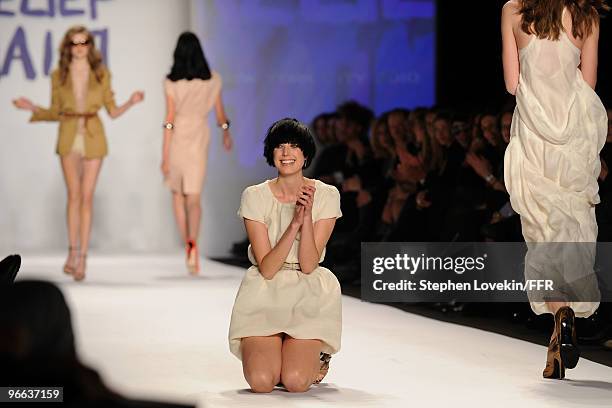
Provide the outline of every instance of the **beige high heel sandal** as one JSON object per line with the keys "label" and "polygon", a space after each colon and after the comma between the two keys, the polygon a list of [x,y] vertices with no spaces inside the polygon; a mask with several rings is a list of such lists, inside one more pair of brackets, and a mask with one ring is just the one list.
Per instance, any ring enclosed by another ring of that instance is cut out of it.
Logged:
{"label": "beige high heel sandal", "polygon": [[85,278],[86,262],[87,254],[80,254],[79,258],[79,262],[76,268],[74,273],[72,275],[75,281],[81,281]]}
{"label": "beige high heel sandal", "polygon": [[[63,267],[63,271],[65,274],[72,275],[75,273],[76,269],[76,264],[72,264],[71,265],[70,260],[72,260],[72,255],[73,251],[78,253],[79,249],[79,247],[77,247],[69,246],[69,258],[65,263]],[[76,258],[74,259],[78,260],[78,254]]]}

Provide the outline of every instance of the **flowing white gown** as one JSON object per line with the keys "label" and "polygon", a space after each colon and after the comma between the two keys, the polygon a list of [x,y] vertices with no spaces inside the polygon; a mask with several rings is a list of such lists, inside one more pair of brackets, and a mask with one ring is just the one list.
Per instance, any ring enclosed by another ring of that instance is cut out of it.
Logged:
{"label": "flowing white gown", "polygon": [[[529,247],[525,264],[526,279],[553,279],[559,295],[569,297],[571,306],[579,317],[589,317],[599,306],[599,292],[593,268],[598,228],[595,217],[595,205],[600,202],[597,181],[600,171],[600,152],[605,142],[607,133],[607,113],[598,96],[585,81],[579,68],[581,52],[571,41],[564,31],[557,42],[532,36],[530,43],[520,51],[520,77],[516,95],[517,106],[515,110],[511,127],[511,138],[505,154],[505,181],[513,209],[520,214],[523,235]],[[538,314],[549,313],[541,293],[528,293],[533,311]],[[576,243],[572,244],[544,244],[540,243]]]}

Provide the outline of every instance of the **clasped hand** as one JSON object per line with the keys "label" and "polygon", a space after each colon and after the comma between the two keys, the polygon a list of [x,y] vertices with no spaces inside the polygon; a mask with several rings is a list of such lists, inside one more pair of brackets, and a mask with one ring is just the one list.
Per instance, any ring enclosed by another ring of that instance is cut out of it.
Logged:
{"label": "clasped hand", "polygon": [[304,222],[305,218],[310,219],[312,215],[312,208],[314,200],[314,195],[316,190],[315,186],[303,185],[300,189],[292,222],[293,226],[298,228],[302,226]]}

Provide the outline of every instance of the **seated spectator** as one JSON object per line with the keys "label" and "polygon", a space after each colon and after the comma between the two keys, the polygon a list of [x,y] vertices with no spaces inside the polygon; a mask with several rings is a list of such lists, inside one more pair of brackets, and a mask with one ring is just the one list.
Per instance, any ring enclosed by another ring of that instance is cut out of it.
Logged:
{"label": "seated spectator", "polygon": [[513,110],[506,110],[501,113],[499,121],[500,125],[501,135],[503,140],[506,145],[510,142],[510,133],[513,115]]}
{"label": "seated spectator", "polygon": [[69,407],[108,408],[130,407],[137,408],[169,408],[186,406],[127,399],[114,392],[105,385],[97,372],[81,363],[77,357],[69,309],[60,290],[51,283],[39,281],[20,281],[10,286],[0,286],[0,383],[4,386],[34,386],[63,387],[63,406]]}
{"label": "seated spectator", "polygon": [[336,130],[338,131],[339,141],[346,147],[344,159],[341,163],[341,170],[334,175],[335,185],[339,188],[341,195],[341,206],[343,217],[336,223],[336,230],[339,232],[355,230],[359,222],[359,208],[356,203],[359,191],[374,182],[376,178],[376,165],[374,161],[368,138],[368,133],[373,117],[372,111],[356,102],[350,101],[339,106],[337,110],[338,116]]}
{"label": "seated spectator", "polygon": [[325,115],[326,127],[326,131],[317,133],[317,138],[322,137],[322,139],[318,139],[322,146],[315,158],[315,161],[311,167],[312,169],[307,173],[312,177],[318,179],[326,183],[336,185],[337,175],[342,173],[344,160],[345,161],[347,149],[345,144],[340,142],[337,130],[337,115],[334,113]]}
{"label": "seated spectator", "polygon": [[9,255],[0,262],[0,286],[13,284],[20,267],[21,263],[21,257],[18,255]]}
{"label": "seated spectator", "polygon": [[451,129],[451,133],[454,139],[467,151],[471,143],[472,138],[472,134],[470,125],[468,119],[458,116],[453,119]]}

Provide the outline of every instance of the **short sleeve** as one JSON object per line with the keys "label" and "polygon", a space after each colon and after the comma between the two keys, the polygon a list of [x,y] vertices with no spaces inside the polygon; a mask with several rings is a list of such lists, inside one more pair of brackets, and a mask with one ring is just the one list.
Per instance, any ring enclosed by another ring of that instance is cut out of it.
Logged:
{"label": "short sleeve", "polygon": [[264,218],[263,203],[261,199],[259,192],[255,186],[250,186],[245,189],[242,194],[241,199],[240,207],[237,212],[237,215],[241,218],[257,221],[265,224]]}
{"label": "short sleeve", "polygon": [[[321,204],[317,220],[321,219],[340,218],[342,214],[340,206],[340,195],[338,190],[336,187],[329,185],[325,185],[325,187],[322,191],[323,195]],[[315,196],[320,191],[315,192]]]}

